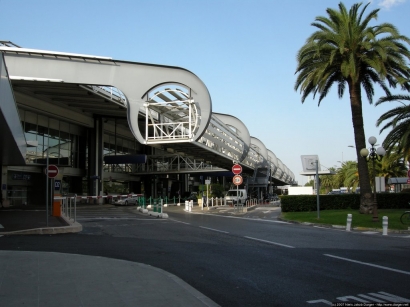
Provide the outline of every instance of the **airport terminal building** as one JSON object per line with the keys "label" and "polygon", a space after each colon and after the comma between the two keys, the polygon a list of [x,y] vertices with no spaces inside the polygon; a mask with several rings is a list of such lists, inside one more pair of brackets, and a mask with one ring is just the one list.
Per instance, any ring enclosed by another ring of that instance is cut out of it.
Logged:
{"label": "airport terminal building", "polygon": [[49,181],[44,170],[51,165],[58,167],[58,192],[63,195],[71,194],[96,196],[106,193],[138,193],[150,197],[166,196],[170,197],[192,191],[207,178],[221,182],[231,182],[233,175],[231,169],[234,163],[240,164],[243,170],[244,184],[248,189],[268,191],[272,186],[295,184],[295,176],[270,149],[266,148],[262,141],[252,136],[242,121],[230,115],[212,112],[212,100],[206,86],[196,75],[185,69],[178,67],[132,62],[97,56],[23,48],[7,41],[0,41],[0,66],[1,78],[0,87],[1,127],[0,148],[2,200],[11,205],[31,204],[40,205],[45,203],[45,190]]}

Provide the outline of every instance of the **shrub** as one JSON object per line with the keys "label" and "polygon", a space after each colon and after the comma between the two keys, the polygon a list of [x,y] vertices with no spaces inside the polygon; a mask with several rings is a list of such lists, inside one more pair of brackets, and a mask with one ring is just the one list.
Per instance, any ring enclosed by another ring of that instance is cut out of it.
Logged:
{"label": "shrub", "polygon": [[[359,210],[360,206],[360,194],[336,194],[334,195],[319,195],[319,202],[320,210],[329,210],[348,209]],[[282,212],[317,211],[317,195],[283,195],[281,198],[281,202]],[[410,193],[378,193],[377,196],[378,208],[383,209],[394,209],[409,208],[410,197]]]}

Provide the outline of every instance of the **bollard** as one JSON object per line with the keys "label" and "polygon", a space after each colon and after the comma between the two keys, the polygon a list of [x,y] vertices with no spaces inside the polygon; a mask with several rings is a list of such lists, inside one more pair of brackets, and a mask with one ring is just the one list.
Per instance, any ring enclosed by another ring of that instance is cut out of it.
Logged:
{"label": "bollard", "polygon": [[188,201],[185,201],[185,211],[188,211]]}
{"label": "bollard", "polygon": [[351,229],[352,218],[352,214],[348,214],[347,216],[347,220],[346,231],[350,231]]}
{"label": "bollard", "polygon": [[387,216],[383,216],[382,227],[383,225],[383,235],[387,235],[388,227],[388,218]]}
{"label": "bollard", "polygon": [[189,203],[189,212],[191,212],[193,204],[193,203],[192,199]]}

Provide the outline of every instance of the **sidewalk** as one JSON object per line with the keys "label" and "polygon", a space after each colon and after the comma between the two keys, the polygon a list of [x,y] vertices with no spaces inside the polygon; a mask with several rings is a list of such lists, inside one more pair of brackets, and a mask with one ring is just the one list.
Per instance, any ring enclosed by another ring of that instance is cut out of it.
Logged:
{"label": "sidewalk", "polygon": [[168,306],[219,306],[208,298],[176,276],[165,271],[148,265],[127,261],[100,257],[46,252],[0,251],[0,275],[1,279],[0,288],[1,306],[40,306],[44,307],[53,306],[97,306],[101,307],[122,306],[132,307],[137,306],[147,307]]}
{"label": "sidewalk", "polygon": [[0,208],[0,235],[38,234],[52,234],[76,232],[80,232],[82,228],[81,224],[80,224],[62,217],[51,216],[44,208],[37,206],[25,206],[23,207],[14,207]]}
{"label": "sidewalk", "polygon": [[[8,251],[0,250],[0,290],[1,306],[46,306],[97,306],[101,307],[122,306],[148,306],[152,307],[161,306],[218,306],[217,304],[176,276],[161,269],[140,263],[102,257],[46,252]],[[0,236],[13,235],[53,234],[73,232],[78,232],[82,230],[81,224],[68,221],[62,217],[48,216],[46,210],[42,210],[38,207],[26,207],[22,208],[10,207],[0,209]]]}

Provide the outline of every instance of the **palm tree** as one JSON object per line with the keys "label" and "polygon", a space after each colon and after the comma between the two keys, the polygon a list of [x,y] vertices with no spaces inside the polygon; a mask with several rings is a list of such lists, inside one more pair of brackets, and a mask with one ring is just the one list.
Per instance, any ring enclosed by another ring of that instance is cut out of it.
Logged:
{"label": "palm tree", "polygon": [[358,165],[356,161],[346,161],[337,176],[339,179],[343,184],[343,186],[347,187],[352,191],[356,191],[356,189],[359,185]]}
{"label": "palm tree", "polygon": [[375,171],[378,176],[385,178],[385,184],[387,184],[389,178],[396,177],[402,177],[407,176],[407,168],[405,164],[405,160],[403,154],[398,151],[397,147],[392,148],[382,160],[376,163],[376,169]]}
{"label": "palm tree", "polygon": [[[320,187],[324,189],[326,193],[331,191],[334,188],[338,188],[340,187],[335,184],[335,175],[321,175],[320,177],[319,175],[320,181]],[[331,167],[330,166],[329,171],[331,171],[336,172],[337,170],[335,168]]]}
{"label": "palm tree", "polygon": [[360,10],[362,3],[354,4],[348,12],[343,3],[339,3],[339,10],[327,8],[328,18],[320,16],[316,18],[312,26],[319,28],[307,40],[297,54],[298,65],[296,71],[298,75],[294,90],[300,89],[303,104],[307,96],[319,94],[319,104],[325,98],[332,86],[336,84],[339,98],[343,97],[346,87],[348,87],[354,132],[356,150],[361,191],[361,200],[360,213],[372,213],[372,198],[368,167],[366,161],[360,155],[360,149],[366,147],[363,123],[361,91],[363,90],[371,104],[374,93],[374,84],[378,84],[386,94],[390,95],[389,87],[395,88],[398,83],[404,89],[410,89],[410,71],[406,62],[410,57],[410,52],[403,43],[410,43],[410,39],[404,36],[391,24],[385,23],[375,26],[369,26],[370,21],[377,18],[378,9],[372,11],[365,17],[364,12],[370,3],[366,5]]}
{"label": "palm tree", "polygon": [[410,163],[410,104],[406,104],[402,101],[406,101],[410,102],[410,95],[391,95],[380,98],[377,102],[376,106],[385,102],[400,102],[402,105],[388,111],[380,116],[375,125],[380,126],[383,122],[387,121],[380,131],[380,133],[386,129],[391,127],[391,130],[386,137],[383,143],[384,147],[388,153],[395,150],[398,153],[402,153],[405,159]]}

